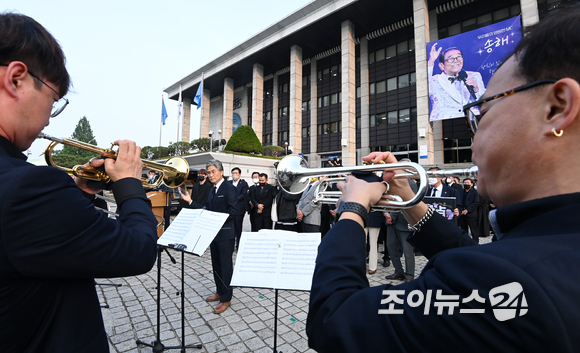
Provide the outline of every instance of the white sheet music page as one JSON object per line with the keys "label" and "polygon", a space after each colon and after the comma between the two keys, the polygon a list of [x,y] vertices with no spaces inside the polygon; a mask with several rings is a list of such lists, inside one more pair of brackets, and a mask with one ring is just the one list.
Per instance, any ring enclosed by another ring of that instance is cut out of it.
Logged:
{"label": "white sheet music page", "polygon": [[229,215],[225,213],[212,212],[207,210],[199,209],[190,209],[184,208],[172,222],[159,239],[157,244],[167,246],[174,243],[187,245],[186,251],[201,256],[220,230]]}
{"label": "white sheet music page", "polygon": [[310,290],[317,252],[321,237],[320,233],[299,233],[276,230],[263,230],[257,233],[243,233],[241,239],[231,284],[232,286],[255,287],[295,290]]}

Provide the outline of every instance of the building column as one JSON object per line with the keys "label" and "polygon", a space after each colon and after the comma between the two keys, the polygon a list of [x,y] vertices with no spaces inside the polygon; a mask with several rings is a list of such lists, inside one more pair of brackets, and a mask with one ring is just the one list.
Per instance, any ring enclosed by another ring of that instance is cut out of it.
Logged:
{"label": "building column", "polygon": [[537,0],[520,0],[520,5],[522,16],[522,23],[524,27],[532,25],[539,22],[539,15],[537,3]]}
{"label": "building column", "polygon": [[209,134],[210,112],[210,91],[205,89],[203,91],[202,98],[200,120],[200,138],[209,138]]}
{"label": "building column", "polygon": [[434,143],[434,134],[429,119],[429,103],[428,88],[429,80],[427,66],[427,60],[426,43],[430,41],[429,24],[429,16],[427,0],[413,0],[415,48],[416,68],[417,121],[419,157],[419,164],[424,165],[435,164]]}
{"label": "building column", "polygon": [[273,78],[272,99],[272,141],[271,145],[276,146],[278,145],[278,133],[279,115],[278,108],[279,98],[278,75],[274,73]]}
{"label": "building column", "polygon": [[233,79],[229,78],[225,78],[224,81],[223,106],[223,109],[221,129],[222,131],[221,135],[217,134],[219,139],[224,139],[229,140],[232,134],[233,114],[234,85]]}
{"label": "building column", "polygon": [[[362,157],[367,155],[371,152],[370,145],[370,134],[369,99],[369,74],[368,51],[368,41],[365,35],[360,40],[360,73],[361,95],[361,143],[360,156],[361,160],[357,161],[357,164],[362,164]],[[356,97],[356,90],[355,92],[355,99]]]}
{"label": "building column", "polygon": [[302,74],[303,70],[302,59],[302,51],[301,47],[295,45],[291,47],[290,60],[290,92],[289,115],[289,139],[288,143],[294,154],[301,153],[302,139],[302,81],[303,79]]}
{"label": "building column", "polygon": [[342,120],[342,136],[341,140],[343,165],[348,166],[356,166],[356,78],[354,24],[348,20],[341,23],[341,54],[342,74],[341,78],[342,90],[342,110],[341,114]]}
{"label": "building column", "polygon": [[311,67],[311,71],[310,78],[311,82],[310,107],[310,143],[309,166],[312,167],[316,167],[319,165],[314,161],[318,161],[317,144],[318,135],[317,124],[317,87],[318,83],[317,76],[317,62],[316,58],[312,58],[310,63]]}
{"label": "building column", "polygon": [[190,133],[191,111],[191,106],[192,100],[188,98],[183,98],[183,111],[182,132],[181,141],[188,142],[189,144],[190,140]]}
{"label": "building column", "polygon": [[257,63],[253,65],[252,92],[252,127],[258,138],[261,144],[262,142],[263,120],[263,101],[264,91],[263,93],[264,81],[263,66]]}

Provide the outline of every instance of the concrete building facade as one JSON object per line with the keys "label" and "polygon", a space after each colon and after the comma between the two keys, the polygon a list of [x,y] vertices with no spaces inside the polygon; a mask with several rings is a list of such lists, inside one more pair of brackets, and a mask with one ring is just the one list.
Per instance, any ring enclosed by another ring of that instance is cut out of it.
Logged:
{"label": "concrete building facade", "polygon": [[166,91],[171,99],[177,99],[181,84],[185,103],[190,105],[204,74],[204,95],[200,122],[191,122],[190,109],[185,109],[181,141],[189,141],[197,137],[189,136],[190,124],[200,124],[201,137],[208,137],[209,131],[213,131],[213,138],[228,139],[240,124],[252,126],[263,145],[289,146],[293,153],[302,153],[312,167],[325,166],[329,156],[340,156],[346,166],[360,164],[362,156],[374,151],[392,151],[398,159],[406,157],[423,165],[445,165],[449,168],[471,163],[471,137],[462,118],[429,122],[428,77],[426,43],[469,31],[520,15],[524,26],[537,22],[552,9],[572,0],[439,0],[386,1],[366,0],[316,0],[295,12],[170,86]]}

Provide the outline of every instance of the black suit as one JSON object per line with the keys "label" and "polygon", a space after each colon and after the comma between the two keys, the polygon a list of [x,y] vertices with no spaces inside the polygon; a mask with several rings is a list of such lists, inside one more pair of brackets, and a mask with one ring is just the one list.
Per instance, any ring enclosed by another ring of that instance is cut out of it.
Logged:
{"label": "black suit", "polygon": [[66,173],[53,167],[38,167],[25,162],[26,157],[4,138],[0,137],[0,250],[0,340],[3,352],[108,352],[108,343],[93,278],[130,276],[148,272],[155,262],[157,251],[156,221],[140,181],[133,178],[125,178],[112,185],[117,204],[118,220],[108,218],[106,214],[96,209]]}
{"label": "black suit", "polygon": [[467,210],[467,214],[459,216],[458,224],[463,230],[468,231],[468,226],[471,231],[471,235],[475,241],[479,241],[479,236],[478,215],[477,208],[479,201],[479,196],[473,185],[467,193],[464,189],[462,193],[463,210]]}
{"label": "black suit", "polygon": [[[236,214],[234,222],[235,226],[236,234],[236,244],[240,245],[239,244],[240,239],[242,231],[243,219],[245,215],[247,209],[248,201],[248,185],[246,181],[240,178],[236,187],[236,197],[237,201],[236,208]],[[233,180],[228,181],[233,185]]]}
{"label": "black suit", "polygon": [[[575,329],[580,326],[580,282],[574,279],[580,269],[580,193],[576,193],[525,202],[499,208],[496,214],[499,225],[504,234],[498,241],[479,247],[465,232],[436,213],[409,241],[430,259],[420,276],[408,283],[370,287],[366,275],[364,229],[352,220],[340,220],[320,243],[312,285],[306,329],[310,346],[319,352],[442,352],[580,352],[580,337]],[[516,318],[500,322],[495,317],[489,295],[491,290],[515,281],[522,285],[529,310],[522,316],[523,311],[515,310]],[[379,314],[378,310],[389,309],[383,290],[403,290],[402,304],[395,304],[393,309],[404,309],[404,314]],[[459,304],[450,316],[447,308],[438,316],[435,303],[447,301],[436,299],[438,289],[442,295],[457,295]],[[415,290],[426,297],[431,289],[430,311],[425,315],[425,301],[415,307],[409,307],[408,294]],[[474,301],[462,302],[476,290],[485,303]],[[483,309],[484,313],[459,313],[466,309]]]}
{"label": "black suit", "polygon": [[[266,183],[264,187],[258,186],[254,187],[250,196],[252,203],[254,207],[252,211],[254,213],[254,217],[256,225],[256,231],[262,229],[272,229],[271,210],[273,200],[276,196],[276,188],[271,185]],[[258,213],[258,205],[263,203],[264,207],[261,213]]]}
{"label": "black suit", "polygon": [[215,212],[228,213],[229,215],[223,226],[210,245],[211,258],[214,276],[214,280],[216,284],[216,293],[220,295],[220,302],[227,302],[231,301],[233,291],[230,286],[231,278],[233,274],[233,265],[232,258],[236,234],[235,230],[234,219],[236,215],[236,206],[237,202],[236,193],[236,188],[230,183],[224,180],[214,196],[214,186],[210,191],[208,201],[205,206],[193,201],[187,208],[203,208]]}

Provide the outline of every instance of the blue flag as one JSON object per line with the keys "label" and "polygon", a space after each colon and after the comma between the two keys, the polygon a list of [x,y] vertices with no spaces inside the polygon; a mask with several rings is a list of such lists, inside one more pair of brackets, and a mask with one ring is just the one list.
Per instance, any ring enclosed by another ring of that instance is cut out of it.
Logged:
{"label": "blue flag", "polygon": [[195,96],[193,100],[197,105],[197,109],[199,109],[201,106],[203,92],[204,80],[204,76],[202,73],[202,79],[199,86]]}
{"label": "blue flag", "polygon": [[163,97],[162,98],[162,112],[161,116],[162,120],[162,124],[165,125],[165,122],[168,116],[164,102]]}

